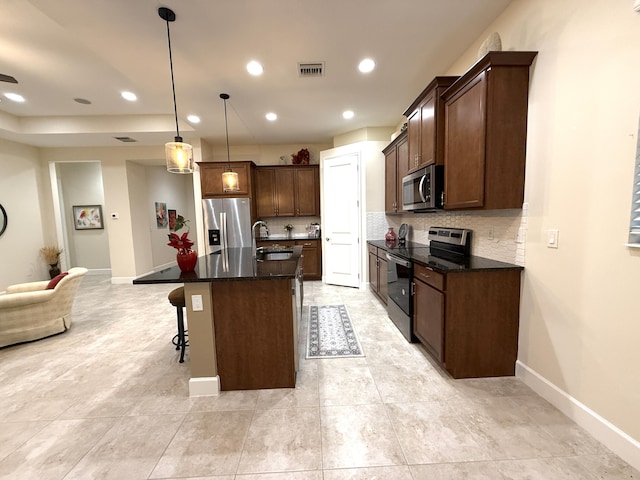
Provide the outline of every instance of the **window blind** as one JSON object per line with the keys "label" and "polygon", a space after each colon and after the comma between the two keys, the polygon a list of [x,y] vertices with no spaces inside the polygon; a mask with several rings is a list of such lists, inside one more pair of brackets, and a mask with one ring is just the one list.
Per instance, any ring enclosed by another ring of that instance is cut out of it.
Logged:
{"label": "window blind", "polygon": [[632,244],[640,244],[640,127],[639,129],[636,156],[635,170],[633,180],[633,189],[630,224],[629,243]]}

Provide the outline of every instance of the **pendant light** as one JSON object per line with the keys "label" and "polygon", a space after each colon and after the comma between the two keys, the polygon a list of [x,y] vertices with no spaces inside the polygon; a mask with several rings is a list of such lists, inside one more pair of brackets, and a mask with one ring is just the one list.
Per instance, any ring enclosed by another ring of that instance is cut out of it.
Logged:
{"label": "pendant light", "polygon": [[225,126],[226,138],[227,157],[228,169],[222,175],[223,190],[226,192],[230,192],[239,191],[240,187],[239,188],[238,174],[237,172],[233,172],[231,167],[230,160],[228,129],[227,114],[226,101],[231,97],[225,93],[221,93],[219,98],[223,99],[224,105]]}
{"label": "pendant light", "polygon": [[191,145],[183,142],[179,132],[176,100],[173,67],[169,22],[173,22],[176,18],[175,14],[171,9],[161,6],[158,10],[159,17],[166,21],[171,77],[175,120],[176,126],[176,134],[174,142],[169,142],[165,144],[165,152],[167,168],[167,172],[174,173],[185,174],[192,173],[194,169],[193,156],[193,150]]}

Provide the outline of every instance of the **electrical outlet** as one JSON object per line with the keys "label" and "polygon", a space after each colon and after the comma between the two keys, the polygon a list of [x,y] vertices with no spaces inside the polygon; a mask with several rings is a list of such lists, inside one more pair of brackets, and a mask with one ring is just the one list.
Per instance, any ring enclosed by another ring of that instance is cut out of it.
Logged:
{"label": "electrical outlet", "polygon": [[488,240],[493,240],[494,238],[494,231],[493,227],[489,227],[488,234],[487,236]]}
{"label": "electrical outlet", "polygon": [[547,247],[550,248],[558,248],[559,232],[559,230],[555,229],[549,229],[551,230],[547,230]]}
{"label": "electrical outlet", "polygon": [[195,311],[203,311],[203,304],[202,295],[193,295],[191,296],[192,302],[192,310]]}

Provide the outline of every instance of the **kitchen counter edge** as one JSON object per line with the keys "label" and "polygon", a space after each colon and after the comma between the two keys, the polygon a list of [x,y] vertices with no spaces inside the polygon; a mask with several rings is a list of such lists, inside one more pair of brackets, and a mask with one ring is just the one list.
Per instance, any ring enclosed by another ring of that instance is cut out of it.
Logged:
{"label": "kitchen counter edge", "polygon": [[483,271],[494,270],[524,270],[523,266],[472,255],[464,266],[460,268],[448,268],[441,265],[429,262],[429,245],[412,242],[408,242],[409,247],[408,254],[397,251],[397,246],[388,246],[384,240],[367,240],[367,244],[380,248],[388,252],[402,257],[424,266],[431,268],[440,273],[459,273]]}
{"label": "kitchen counter edge", "polygon": [[[302,246],[295,246],[290,260],[268,260],[260,263],[265,264],[278,264],[284,267],[282,273],[260,273],[256,259],[251,257],[251,248],[230,248],[229,268],[222,272],[214,262],[220,260],[220,254],[212,254],[198,257],[197,263],[193,271],[187,272],[182,272],[177,265],[173,266],[135,278],[131,283],[136,284],[154,284],[243,281],[291,279],[295,278],[299,270],[302,257]],[[244,252],[244,259],[239,258],[232,253]]]}

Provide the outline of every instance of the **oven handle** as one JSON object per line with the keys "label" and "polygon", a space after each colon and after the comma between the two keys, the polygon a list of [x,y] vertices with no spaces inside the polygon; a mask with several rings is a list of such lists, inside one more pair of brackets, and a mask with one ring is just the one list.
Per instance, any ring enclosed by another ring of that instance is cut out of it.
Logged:
{"label": "oven handle", "polygon": [[411,262],[391,254],[390,255],[387,251],[386,256],[388,260],[403,266],[407,268],[411,268]]}

